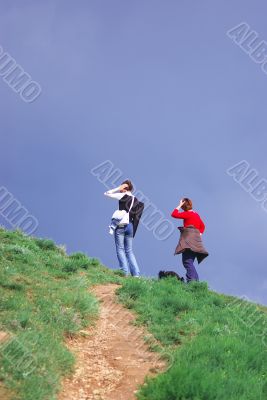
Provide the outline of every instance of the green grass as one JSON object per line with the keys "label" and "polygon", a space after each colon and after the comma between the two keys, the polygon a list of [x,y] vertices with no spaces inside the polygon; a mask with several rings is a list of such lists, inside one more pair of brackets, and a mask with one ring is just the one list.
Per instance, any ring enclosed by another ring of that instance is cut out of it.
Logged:
{"label": "green grass", "polygon": [[56,394],[59,389],[61,378],[72,370],[74,363],[74,358],[64,345],[64,339],[69,335],[75,334],[82,328],[94,322],[98,312],[98,304],[95,298],[90,294],[88,289],[92,284],[108,282],[119,282],[121,279],[118,274],[102,266],[98,259],[88,257],[81,253],[75,253],[69,256],[65,253],[64,248],[56,246],[53,241],[45,239],[28,238],[18,231],[11,232],[0,229],[0,331],[10,332],[10,340],[0,344],[0,381],[14,393],[13,400],[51,400],[56,399]]}
{"label": "green grass", "polygon": [[138,399],[144,400],[267,400],[267,388],[266,373],[267,359],[266,355],[267,345],[267,339],[266,308],[231,297],[217,294],[208,290],[206,283],[192,283],[188,285],[180,283],[176,279],[170,278],[161,281],[153,280],[125,280],[122,288],[118,290],[120,301],[137,312],[137,324],[145,325],[157,340],[158,344],[155,348],[168,358],[168,367],[166,371],[155,378],[149,378],[138,394]]}
{"label": "green grass", "polygon": [[82,253],[67,255],[64,248],[47,239],[28,238],[18,231],[12,232],[0,229],[0,330],[11,334],[9,340],[0,344],[0,382],[11,391],[12,395],[9,400],[56,400],[62,378],[74,369],[74,357],[64,345],[65,337],[74,335],[82,328],[93,323],[98,316],[98,303],[88,290],[92,285],[110,282],[123,284],[118,291],[119,300],[137,313],[136,325],[145,325],[150,333],[145,339],[152,349],[166,359],[168,367],[165,372],[147,380],[138,393],[138,400],[267,400],[266,364],[267,334],[266,308],[209,291],[206,283],[183,284],[172,278],[159,281],[152,279],[122,279],[120,271],[113,271],[104,267],[98,259],[88,257]]}

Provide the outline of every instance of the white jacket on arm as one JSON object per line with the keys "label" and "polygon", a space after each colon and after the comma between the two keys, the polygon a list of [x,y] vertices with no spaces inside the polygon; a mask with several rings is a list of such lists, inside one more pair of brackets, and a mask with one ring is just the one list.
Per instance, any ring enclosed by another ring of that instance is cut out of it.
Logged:
{"label": "white jacket on arm", "polygon": [[129,191],[123,192],[119,192],[120,187],[118,187],[113,189],[112,189],[105,192],[104,195],[111,198],[118,200],[121,200],[126,194],[130,196],[132,196],[132,193]]}

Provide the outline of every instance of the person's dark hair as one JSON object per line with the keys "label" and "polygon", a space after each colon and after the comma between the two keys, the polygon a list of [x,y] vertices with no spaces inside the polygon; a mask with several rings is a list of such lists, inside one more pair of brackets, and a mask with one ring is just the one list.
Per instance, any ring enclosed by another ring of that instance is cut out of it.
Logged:
{"label": "person's dark hair", "polygon": [[133,189],[133,185],[132,182],[128,179],[123,182],[121,183],[123,184],[127,184],[128,186],[128,190],[132,192],[134,188]]}
{"label": "person's dark hair", "polygon": [[184,203],[182,207],[181,207],[184,211],[188,211],[192,209],[193,207],[192,199],[191,201],[189,198],[185,198],[183,199]]}

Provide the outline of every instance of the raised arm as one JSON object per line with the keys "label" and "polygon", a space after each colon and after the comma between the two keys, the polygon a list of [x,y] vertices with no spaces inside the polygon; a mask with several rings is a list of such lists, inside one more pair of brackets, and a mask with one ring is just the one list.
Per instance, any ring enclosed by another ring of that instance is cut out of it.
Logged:
{"label": "raised arm", "polygon": [[188,213],[189,212],[181,212],[179,211],[183,204],[184,203],[182,199],[179,204],[173,211],[171,215],[174,218],[181,219],[185,219],[187,217]]}
{"label": "raised arm", "polygon": [[175,208],[172,213],[171,216],[174,218],[180,219],[184,219],[188,216],[188,212],[178,212],[180,211],[176,208]]}
{"label": "raised arm", "polygon": [[124,184],[116,188],[109,190],[104,193],[105,196],[115,199],[120,200],[123,196],[124,198],[125,192],[121,192],[121,190],[123,190],[128,186]]}

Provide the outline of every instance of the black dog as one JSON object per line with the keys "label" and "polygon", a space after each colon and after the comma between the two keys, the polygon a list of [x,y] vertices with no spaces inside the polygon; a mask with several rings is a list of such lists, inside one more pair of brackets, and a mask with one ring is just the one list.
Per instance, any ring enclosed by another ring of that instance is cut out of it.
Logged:
{"label": "black dog", "polygon": [[158,276],[159,279],[165,278],[170,276],[175,277],[176,277],[178,281],[179,279],[179,281],[184,282],[184,278],[179,276],[178,274],[172,271],[159,271]]}

